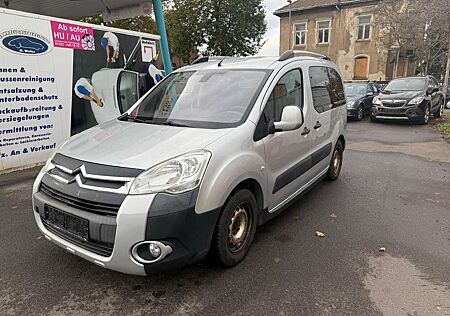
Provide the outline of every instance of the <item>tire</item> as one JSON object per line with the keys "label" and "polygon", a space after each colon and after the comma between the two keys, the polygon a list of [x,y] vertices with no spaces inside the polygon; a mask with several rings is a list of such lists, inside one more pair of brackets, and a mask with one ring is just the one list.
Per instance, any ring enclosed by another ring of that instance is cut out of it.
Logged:
{"label": "tire", "polygon": [[244,259],[253,241],[256,232],[257,220],[257,202],[252,192],[246,189],[242,189],[234,193],[228,200],[225,205],[216,225],[212,241],[210,255],[211,259],[218,264],[227,267],[231,267],[237,264]]}
{"label": "tire", "polygon": [[441,100],[440,105],[438,109],[434,115],[435,118],[439,118],[442,117],[444,110],[444,102],[445,101]]}
{"label": "tire", "polygon": [[370,121],[375,123],[379,121],[374,117],[371,115],[370,116]]}
{"label": "tire", "polygon": [[326,177],[328,181],[333,181],[337,180],[340,174],[342,168],[343,154],[343,147],[342,142],[338,140],[334,149]]}
{"label": "tire", "polygon": [[356,121],[361,121],[363,117],[363,108],[361,104],[358,108],[356,118],[355,116]]}
{"label": "tire", "polygon": [[428,124],[431,112],[430,105],[427,105],[426,109],[425,110],[424,117],[421,119],[420,124],[424,125]]}

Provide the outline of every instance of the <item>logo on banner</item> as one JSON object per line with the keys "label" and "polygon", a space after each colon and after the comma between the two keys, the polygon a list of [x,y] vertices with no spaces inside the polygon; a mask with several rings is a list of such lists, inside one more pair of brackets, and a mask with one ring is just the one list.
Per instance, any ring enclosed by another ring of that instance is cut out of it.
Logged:
{"label": "logo on banner", "polygon": [[20,54],[29,55],[41,55],[47,53],[51,48],[51,41],[46,37],[38,33],[32,31],[24,30],[8,30],[0,33],[0,45],[5,49],[12,52]]}

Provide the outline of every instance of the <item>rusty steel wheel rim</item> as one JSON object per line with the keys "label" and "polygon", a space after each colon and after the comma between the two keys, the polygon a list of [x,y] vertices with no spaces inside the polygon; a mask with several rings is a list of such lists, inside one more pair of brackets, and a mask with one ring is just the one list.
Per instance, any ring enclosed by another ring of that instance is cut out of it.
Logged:
{"label": "rusty steel wheel rim", "polygon": [[245,244],[248,238],[252,223],[251,222],[251,216],[250,214],[251,210],[250,206],[246,203],[240,203],[235,209],[231,217],[230,222],[228,228],[228,249],[233,253],[239,252]]}
{"label": "rusty steel wheel rim", "polygon": [[339,150],[335,150],[333,154],[332,167],[333,167],[332,170],[333,175],[336,176],[338,173],[339,172],[342,159],[342,156],[340,151]]}

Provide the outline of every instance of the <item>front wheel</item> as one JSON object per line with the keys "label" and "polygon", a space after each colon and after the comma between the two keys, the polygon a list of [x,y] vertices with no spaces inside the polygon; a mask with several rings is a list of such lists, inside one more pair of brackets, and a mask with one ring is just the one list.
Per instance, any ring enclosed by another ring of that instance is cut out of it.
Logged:
{"label": "front wheel", "polygon": [[437,111],[434,116],[434,117],[438,118],[442,117],[444,110],[444,103],[443,99],[440,103],[440,105]]}
{"label": "front wheel", "polygon": [[428,124],[430,116],[431,111],[430,106],[431,105],[427,105],[426,109],[425,110],[424,116],[420,122],[420,124],[426,125],[427,124]]}
{"label": "front wheel", "polygon": [[361,121],[363,117],[363,108],[361,105],[358,107],[356,119],[357,121]]}
{"label": "front wheel", "polygon": [[224,266],[231,267],[243,260],[249,249],[256,233],[257,213],[257,205],[256,200],[252,192],[246,189],[242,189],[234,193],[229,199],[225,205],[216,226],[211,246],[211,255],[213,260]]}
{"label": "front wheel", "polygon": [[339,176],[341,171],[343,158],[343,146],[341,141],[338,141],[334,149],[327,173],[327,180],[332,181],[336,181]]}

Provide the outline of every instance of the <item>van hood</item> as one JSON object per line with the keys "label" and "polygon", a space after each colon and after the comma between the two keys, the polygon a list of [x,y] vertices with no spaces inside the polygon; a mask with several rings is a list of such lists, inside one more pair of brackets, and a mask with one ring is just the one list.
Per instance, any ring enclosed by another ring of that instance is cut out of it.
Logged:
{"label": "van hood", "polygon": [[401,99],[404,100],[409,100],[414,98],[418,96],[423,96],[425,92],[421,91],[383,91],[379,94],[379,98],[382,100],[388,99],[391,100]]}
{"label": "van hood", "polygon": [[233,129],[205,129],[178,127],[114,120],[87,130],[80,134],[73,137],[60,148],[59,153],[77,159],[84,161],[107,165],[141,169],[147,169],[159,163],[188,152],[203,149],[208,145],[231,131]]}

